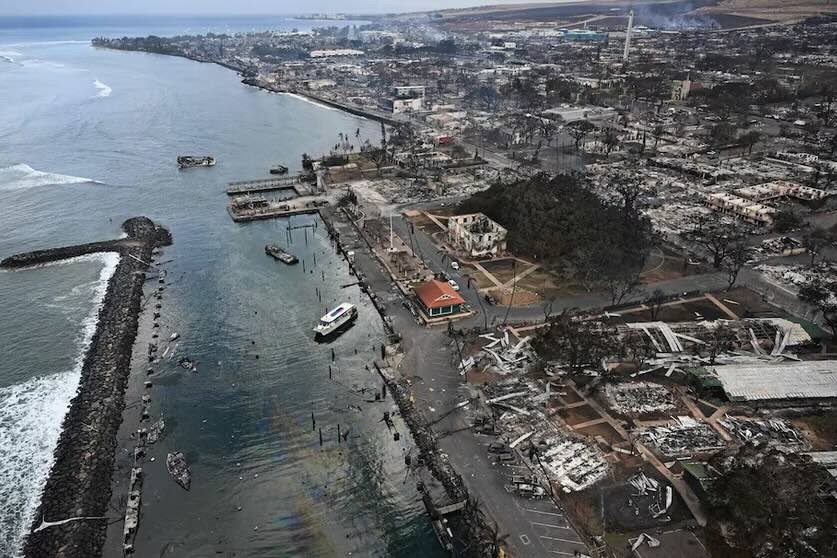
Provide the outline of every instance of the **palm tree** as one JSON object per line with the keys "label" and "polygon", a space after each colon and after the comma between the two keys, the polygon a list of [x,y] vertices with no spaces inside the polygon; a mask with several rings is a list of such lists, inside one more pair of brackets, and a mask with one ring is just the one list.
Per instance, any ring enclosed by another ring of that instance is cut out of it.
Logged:
{"label": "palm tree", "polygon": [[485,556],[492,558],[497,558],[500,554],[500,552],[506,541],[510,535],[508,534],[499,535],[499,528],[496,522],[492,520],[491,524],[485,524],[485,532],[481,548]]}

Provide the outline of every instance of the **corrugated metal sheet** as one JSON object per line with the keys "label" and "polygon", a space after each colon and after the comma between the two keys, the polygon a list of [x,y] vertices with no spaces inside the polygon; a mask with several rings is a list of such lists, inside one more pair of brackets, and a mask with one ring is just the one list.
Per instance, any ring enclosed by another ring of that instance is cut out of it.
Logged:
{"label": "corrugated metal sheet", "polygon": [[720,380],[727,395],[733,401],[788,399],[837,398],[837,361],[829,360],[782,364],[754,364],[717,366],[713,370]]}

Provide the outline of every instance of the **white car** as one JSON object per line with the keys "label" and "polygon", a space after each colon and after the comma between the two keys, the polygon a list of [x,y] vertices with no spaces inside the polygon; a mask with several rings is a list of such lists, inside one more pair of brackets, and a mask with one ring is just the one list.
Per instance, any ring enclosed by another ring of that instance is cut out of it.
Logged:
{"label": "white car", "polygon": [[456,261],[451,261],[450,267],[454,270],[458,271],[460,268],[460,266],[458,262]]}
{"label": "white car", "polygon": [[460,291],[460,287],[456,281],[452,279],[451,278],[448,282],[448,283],[452,289],[453,288],[456,291]]}

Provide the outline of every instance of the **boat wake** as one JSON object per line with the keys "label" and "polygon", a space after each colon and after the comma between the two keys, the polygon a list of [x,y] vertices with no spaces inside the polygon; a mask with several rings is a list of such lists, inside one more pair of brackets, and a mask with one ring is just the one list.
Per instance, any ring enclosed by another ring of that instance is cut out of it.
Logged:
{"label": "boat wake", "polygon": [[7,167],[0,168],[0,191],[26,189],[43,186],[85,183],[95,183],[96,181],[86,178],[47,172],[37,170],[25,164],[18,164]]}
{"label": "boat wake", "polygon": [[53,454],[69,404],[77,389],[85,352],[95,332],[97,316],[111,277],[119,260],[118,254],[109,253],[82,257],[86,259],[97,259],[105,263],[91,291],[92,309],[83,322],[78,354],[72,370],[37,377],[23,383],[0,389],[0,500],[4,503],[0,510],[0,556],[20,557],[23,539],[34,519],[41,492],[53,461]]}
{"label": "boat wake", "polygon": [[98,80],[94,80],[94,86],[99,90],[96,97],[109,97],[112,92],[112,88]]}

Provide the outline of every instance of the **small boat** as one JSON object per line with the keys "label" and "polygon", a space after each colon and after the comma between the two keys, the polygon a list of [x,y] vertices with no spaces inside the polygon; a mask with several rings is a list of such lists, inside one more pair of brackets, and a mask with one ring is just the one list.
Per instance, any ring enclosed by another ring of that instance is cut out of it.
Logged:
{"label": "small boat", "polygon": [[357,317],[358,313],[356,307],[349,303],[342,303],[322,317],[317,325],[314,329],[314,331],[318,337],[325,337],[335,332],[343,326],[354,321]]}
{"label": "small boat", "polygon": [[215,165],[216,161],[214,157],[208,156],[177,156],[177,163],[180,169],[196,167],[210,167]]}
{"label": "small boat", "polygon": [[288,171],[288,167],[285,166],[280,164],[278,164],[274,166],[269,169],[270,174],[286,174]]}
{"label": "small boat", "polygon": [[168,453],[166,461],[167,468],[169,473],[176,482],[183,488],[188,491],[190,489],[191,479],[191,473],[182,452],[177,452],[173,453]]}
{"label": "small boat", "polygon": [[270,256],[277,260],[281,261],[286,264],[290,265],[298,263],[298,258],[292,254],[289,253],[280,247],[276,245],[265,245],[265,253]]}

